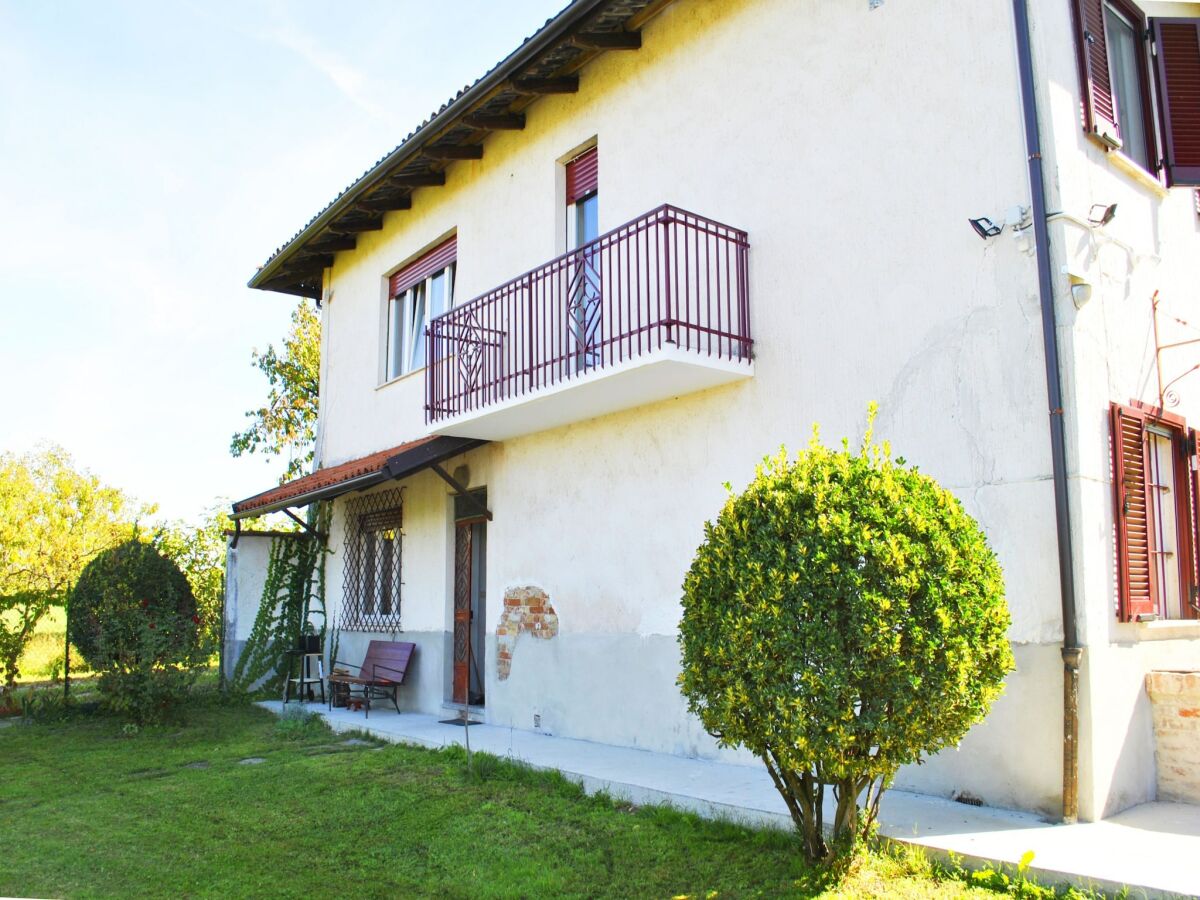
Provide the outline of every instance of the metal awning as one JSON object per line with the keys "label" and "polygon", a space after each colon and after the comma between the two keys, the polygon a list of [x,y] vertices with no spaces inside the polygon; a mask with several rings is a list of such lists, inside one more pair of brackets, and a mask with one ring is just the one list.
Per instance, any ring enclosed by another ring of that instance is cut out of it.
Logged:
{"label": "metal awning", "polygon": [[355,491],[363,490],[384,482],[407,477],[427,468],[435,468],[441,477],[440,463],[488,442],[479,439],[443,436],[429,436],[315,472],[232,504],[234,521],[296,507],[300,507]]}

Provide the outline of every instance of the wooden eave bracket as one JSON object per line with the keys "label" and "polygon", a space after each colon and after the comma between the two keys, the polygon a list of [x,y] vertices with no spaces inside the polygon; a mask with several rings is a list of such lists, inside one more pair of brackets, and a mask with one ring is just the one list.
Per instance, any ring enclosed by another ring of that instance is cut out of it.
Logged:
{"label": "wooden eave bracket", "polygon": [[398,174],[386,176],[385,183],[395,187],[416,187],[445,186],[445,172],[425,172],[421,173]]}
{"label": "wooden eave bracket", "polygon": [[383,230],[383,218],[380,214],[367,217],[336,221],[330,226],[330,230],[339,234],[353,234],[361,232]]}
{"label": "wooden eave bracket", "polygon": [[575,76],[552,78],[519,78],[511,82],[512,88],[515,92],[536,95],[577,93],[579,86],[579,78]]}
{"label": "wooden eave bracket", "polygon": [[328,538],[326,534],[315,529],[309,525],[309,523],[299,517],[288,507],[283,507],[282,511],[301,526],[309,535],[323,541]]}
{"label": "wooden eave bracket", "polygon": [[464,116],[463,121],[467,126],[483,130],[523,130],[525,126],[525,115],[521,113],[507,113],[503,114],[475,114]]}
{"label": "wooden eave bracket", "polygon": [[570,42],[578,47],[589,49],[612,50],[636,50],[642,48],[641,31],[614,31],[612,32],[603,32],[583,33],[572,36]]}
{"label": "wooden eave bracket", "polygon": [[434,147],[427,147],[422,149],[422,154],[432,159],[443,160],[477,160],[483,158],[483,147],[478,144],[469,144],[465,145],[445,145]]}
{"label": "wooden eave bracket", "polygon": [[488,521],[492,521],[493,517],[492,512],[474,494],[470,493],[469,489],[456,480],[443,469],[440,464],[435,463],[430,466],[433,471],[455,490],[456,494],[463,497],[477,509]]}
{"label": "wooden eave bracket", "polygon": [[389,198],[373,198],[365,199],[356,204],[356,208],[370,212],[387,212],[411,209],[412,203],[411,195],[405,195]]}
{"label": "wooden eave bracket", "polygon": [[356,248],[356,239],[350,235],[328,234],[311,243],[306,249],[310,250],[315,253],[319,253],[352,250]]}

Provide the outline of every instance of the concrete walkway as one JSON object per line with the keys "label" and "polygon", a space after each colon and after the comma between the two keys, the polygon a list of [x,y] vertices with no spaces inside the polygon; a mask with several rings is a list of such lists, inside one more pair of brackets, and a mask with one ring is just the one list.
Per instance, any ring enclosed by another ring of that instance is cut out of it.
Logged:
{"label": "concrete walkway", "polygon": [[[893,790],[885,794],[880,814],[882,835],[942,853],[953,852],[971,866],[988,861],[1016,864],[1028,850],[1035,854],[1029,873],[1047,885],[1068,882],[1112,893],[1127,885],[1133,897],[1200,896],[1200,807],[1156,802],[1134,808],[1102,822],[1065,826],[1048,824],[1032,814],[962,804],[925,795]],[[537,768],[558,770],[593,792],[599,790],[636,804],[657,803],[752,824],[792,828],[790,817],[764,768],[721,763],[557,737],[489,725],[470,726],[471,749],[518,760]],[[432,715],[375,710],[367,720],[362,713],[305,703],[306,708],[323,715],[335,731],[362,730],[386,740],[435,748],[464,743],[464,727],[442,724]],[[278,713],[282,705],[275,701],[260,704]]]}

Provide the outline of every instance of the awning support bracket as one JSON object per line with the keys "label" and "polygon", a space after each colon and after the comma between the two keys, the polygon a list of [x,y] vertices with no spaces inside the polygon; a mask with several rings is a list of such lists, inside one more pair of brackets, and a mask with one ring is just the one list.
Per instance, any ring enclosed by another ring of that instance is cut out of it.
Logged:
{"label": "awning support bracket", "polygon": [[470,503],[475,506],[488,521],[492,521],[493,517],[492,513],[483,502],[479,500],[477,496],[471,493],[467,487],[463,485],[450,475],[439,464],[435,463],[431,465],[433,471],[455,490],[458,495],[463,497]]}
{"label": "awning support bracket", "polygon": [[307,533],[313,537],[323,541],[327,536],[323,533],[316,530],[306,521],[297,516],[290,508],[285,507],[281,510],[288,516],[302,527]]}

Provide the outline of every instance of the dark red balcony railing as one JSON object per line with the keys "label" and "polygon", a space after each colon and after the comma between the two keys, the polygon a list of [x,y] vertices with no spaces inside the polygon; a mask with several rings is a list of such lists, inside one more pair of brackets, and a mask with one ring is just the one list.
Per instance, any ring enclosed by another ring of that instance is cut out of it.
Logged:
{"label": "dark red balcony railing", "polygon": [[751,357],[747,264],[747,233],[666,204],[594,240],[433,319],[427,331],[426,421],[434,423],[611,367],[663,348],[675,348],[721,359],[747,363]]}

